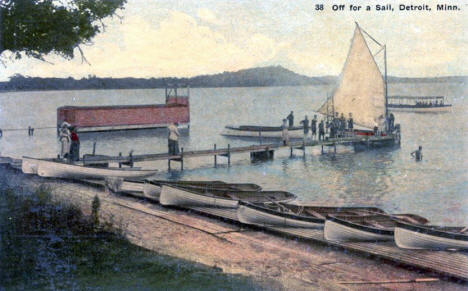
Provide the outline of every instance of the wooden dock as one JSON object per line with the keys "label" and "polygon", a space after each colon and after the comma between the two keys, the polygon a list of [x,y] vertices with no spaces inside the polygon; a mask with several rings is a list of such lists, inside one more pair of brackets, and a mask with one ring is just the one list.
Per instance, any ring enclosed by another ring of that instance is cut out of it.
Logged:
{"label": "wooden dock", "polygon": [[118,156],[95,156],[89,155],[83,158],[83,164],[118,163],[120,166],[125,165],[133,166],[135,162],[156,161],[167,160],[169,171],[171,168],[171,161],[180,162],[183,171],[184,159],[190,158],[211,156],[214,157],[214,166],[216,167],[218,163],[218,157],[226,157],[228,166],[231,164],[231,155],[245,153],[250,153],[251,158],[272,158],[274,150],[288,148],[292,157],[294,150],[301,150],[304,155],[307,147],[321,146],[323,151],[323,147],[333,147],[336,153],[336,145],[353,145],[358,143],[369,146],[369,148],[378,143],[392,142],[394,137],[388,136],[381,136],[377,137],[371,136],[362,136],[364,137],[354,136],[356,137],[336,138],[330,139],[323,141],[300,141],[290,142],[287,146],[280,143],[274,143],[234,147],[229,146],[219,149],[215,143],[212,149],[196,150],[191,150],[187,151],[182,148],[180,154],[176,155],[171,155],[167,153],[147,154],[143,154],[135,155],[131,153],[127,156],[120,155]]}

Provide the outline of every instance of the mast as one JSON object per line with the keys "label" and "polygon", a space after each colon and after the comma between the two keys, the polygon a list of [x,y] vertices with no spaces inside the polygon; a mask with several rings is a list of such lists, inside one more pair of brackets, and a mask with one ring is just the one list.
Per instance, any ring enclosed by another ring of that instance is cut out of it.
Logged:
{"label": "mast", "polygon": [[388,89],[387,70],[387,60],[386,47],[386,43],[384,46],[384,71],[385,89],[385,121],[386,131],[388,131],[389,130],[388,125]]}

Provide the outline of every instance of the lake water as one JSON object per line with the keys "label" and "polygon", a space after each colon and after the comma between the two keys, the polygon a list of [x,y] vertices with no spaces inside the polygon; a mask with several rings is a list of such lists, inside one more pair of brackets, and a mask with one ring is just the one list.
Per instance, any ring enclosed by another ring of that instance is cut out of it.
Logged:
{"label": "lake water", "polygon": [[[276,151],[274,160],[258,163],[251,163],[248,154],[234,155],[231,168],[227,167],[224,158],[218,157],[219,167],[213,168],[213,158],[186,159],[184,171],[167,172],[167,162],[144,162],[143,167],[161,169],[160,178],[179,179],[216,179],[234,182],[250,182],[259,184],[266,189],[280,189],[296,193],[300,200],[329,205],[369,205],[381,207],[390,212],[410,212],[425,216],[434,223],[447,225],[468,224],[468,185],[467,132],[468,118],[467,85],[454,83],[411,83],[407,84],[389,84],[389,95],[435,95],[446,96],[453,105],[452,112],[435,114],[407,113],[395,113],[397,123],[402,125],[402,148],[392,150],[384,149],[355,153],[352,147],[337,147],[337,155],[320,153],[320,147],[308,148],[305,158],[299,150],[292,159],[287,150]],[[311,118],[331,90],[330,86],[309,86],[305,87],[231,88],[191,89],[191,131],[182,137],[181,145],[186,150],[212,148],[214,143],[219,147],[254,144],[258,141],[226,138],[219,134],[226,124],[240,124],[280,125],[283,118],[293,109],[298,122],[306,114]],[[0,127],[4,131],[0,143],[0,155],[20,158],[22,154],[37,157],[52,157],[57,155],[59,147],[55,128],[39,129],[56,126],[56,108],[65,105],[103,105],[164,103],[164,90],[94,90],[72,91],[10,92],[0,93]],[[126,154],[131,150],[136,154],[167,152],[167,135],[165,130],[142,130],[123,132],[81,134],[81,153],[91,153],[93,142],[97,142],[96,153],[109,155]],[[409,153],[422,144],[424,157],[422,163],[412,160]],[[33,137],[28,137],[26,128],[30,125],[36,129]],[[17,131],[10,131],[6,129],[22,129]]]}

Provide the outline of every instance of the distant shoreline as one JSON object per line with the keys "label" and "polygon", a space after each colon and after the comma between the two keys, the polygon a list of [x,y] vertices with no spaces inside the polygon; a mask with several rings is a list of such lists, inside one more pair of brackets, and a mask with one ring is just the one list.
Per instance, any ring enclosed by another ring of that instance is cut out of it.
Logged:
{"label": "distant shoreline", "polygon": [[[21,89],[8,89],[6,90],[0,89],[0,93],[25,92],[44,91],[84,91],[88,90],[92,91],[101,90],[142,90],[161,89],[165,89],[165,87],[135,87],[133,88],[41,88],[33,89],[35,88]],[[294,87],[317,86],[327,86],[335,84],[333,83],[326,84],[315,84],[293,85],[281,85],[259,86],[218,86],[196,87],[190,87],[190,89],[205,89],[228,88],[261,88],[284,87]],[[449,81],[427,80],[422,81],[410,80],[403,81],[389,81],[389,84],[419,83],[423,84],[432,83],[448,83],[453,84],[460,83],[458,84],[468,83],[463,81]]]}
{"label": "distant shoreline", "polygon": [[[327,85],[335,85],[339,77],[335,76],[326,76],[312,77],[301,75],[280,66],[264,67],[247,69],[234,72],[226,72],[210,75],[203,75],[187,78],[168,77],[160,78],[104,78],[93,76],[88,76],[87,78],[75,79],[71,77],[65,78],[45,78],[16,75],[11,77],[10,81],[6,82],[0,82],[0,92],[37,91],[101,90],[149,89],[161,89],[175,85],[182,86],[188,86],[192,88],[231,88],[274,87],[306,86]],[[426,77],[428,78],[414,77],[400,77],[388,76],[388,83],[468,83],[468,76]]]}

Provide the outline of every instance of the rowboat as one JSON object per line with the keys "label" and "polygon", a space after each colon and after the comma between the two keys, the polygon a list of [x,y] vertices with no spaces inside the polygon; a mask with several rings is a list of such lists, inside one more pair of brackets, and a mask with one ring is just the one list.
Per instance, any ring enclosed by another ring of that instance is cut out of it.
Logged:
{"label": "rowboat", "polygon": [[44,177],[66,178],[73,179],[84,179],[88,178],[95,179],[103,179],[107,177],[136,178],[141,178],[151,176],[157,173],[157,170],[142,170],[138,168],[103,168],[89,167],[61,162],[59,161],[54,161],[39,159],[33,159],[35,164],[37,167],[37,175]]}
{"label": "rowboat", "polygon": [[401,222],[397,222],[397,226],[395,228],[395,241],[398,247],[408,249],[421,249],[444,250],[468,250],[468,227],[455,227],[433,226],[418,225]]}
{"label": "rowboat", "polygon": [[396,225],[396,221],[405,221],[420,224],[427,224],[429,221],[423,217],[413,214],[393,214],[389,215],[383,214],[371,214],[373,215],[354,216],[328,215],[324,226],[324,239],[332,241],[394,241],[394,230]]}
{"label": "rowboat", "polygon": [[206,191],[215,190],[226,191],[230,190],[235,191],[259,191],[262,189],[260,185],[248,183],[228,183],[221,181],[178,181],[156,180],[151,180],[147,179],[146,181],[151,184],[159,186],[163,185],[171,185],[179,187],[188,188],[208,192]]}
{"label": "rowboat", "polygon": [[323,228],[327,214],[357,215],[364,215],[372,213],[386,213],[382,210],[375,207],[336,207],[304,205],[272,202],[262,203],[250,203],[241,201],[237,213],[238,221],[247,224],[266,226],[299,227],[297,228]]}
{"label": "rowboat", "polygon": [[237,208],[240,200],[252,202],[279,201],[285,201],[295,199],[295,195],[291,193],[283,191],[243,191],[221,190],[216,190],[202,191],[198,189],[192,189],[171,185],[163,184],[161,188],[160,201],[161,205],[182,206],[205,206],[214,207]]}
{"label": "rowboat", "polygon": [[[280,126],[263,126],[247,125],[235,126],[231,125],[227,125],[222,132],[221,135],[227,136],[240,137],[245,137],[268,138],[281,138],[283,128]],[[294,126],[288,128],[288,134],[289,138],[303,138],[303,126]]]}

